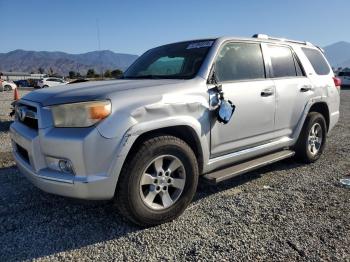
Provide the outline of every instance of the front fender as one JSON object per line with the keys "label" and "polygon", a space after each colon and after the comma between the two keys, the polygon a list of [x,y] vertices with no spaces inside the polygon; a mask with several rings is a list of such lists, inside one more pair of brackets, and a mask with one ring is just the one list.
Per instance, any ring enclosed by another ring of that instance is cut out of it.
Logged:
{"label": "front fender", "polygon": [[201,145],[201,147],[204,163],[207,163],[209,159],[209,137],[208,133],[206,133],[201,124],[196,118],[188,116],[178,116],[174,117],[170,117],[162,119],[153,120],[136,124],[129,128],[125,133],[120,142],[116,155],[117,156],[111,166],[110,172],[115,177],[115,181],[118,181],[119,176],[123,165],[130,150],[134,144],[137,138],[146,132],[155,131],[162,128],[180,126],[185,126],[191,128],[195,133]]}

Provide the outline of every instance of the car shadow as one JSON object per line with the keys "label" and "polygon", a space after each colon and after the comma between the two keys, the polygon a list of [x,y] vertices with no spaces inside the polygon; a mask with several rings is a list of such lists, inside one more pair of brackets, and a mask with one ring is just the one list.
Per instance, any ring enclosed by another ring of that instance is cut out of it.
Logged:
{"label": "car shadow", "polygon": [[283,160],[255,170],[250,172],[244,173],[232,178],[221,182],[217,184],[213,184],[208,182],[204,179],[200,179],[198,186],[197,192],[194,198],[193,202],[196,202],[210,195],[222,192],[223,191],[237,187],[249,182],[259,179],[267,173],[271,172],[280,171],[284,170],[284,171],[296,168],[305,165],[297,162],[292,157],[287,159]]}
{"label": "car shadow", "polygon": [[[122,217],[117,210],[112,201],[86,201],[66,198],[49,194],[37,189],[20,174],[15,165],[10,167],[0,168],[0,222],[0,261],[8,261],[13,260],[13,252],[16,252],[16,260],[29,260],[59,253],[65,251],[77,249],[102,242],[121,239],[131,233],[146,230],[134,225]],[[200,179],[197,192],[191,205],[195,205],[202,199],[225,190],[236,187],[253,180],[258,179],[267,172],[290,169],[301,165],[291,160],[286,160],[231,179],[216,185],[211,185]]]}
{"label": "car shadow", "polygon": [[14,121],[4,120],[6,121],[0,120],[0,132],[4,132],[4,133],[9,131],[10,126],[13,122]]}

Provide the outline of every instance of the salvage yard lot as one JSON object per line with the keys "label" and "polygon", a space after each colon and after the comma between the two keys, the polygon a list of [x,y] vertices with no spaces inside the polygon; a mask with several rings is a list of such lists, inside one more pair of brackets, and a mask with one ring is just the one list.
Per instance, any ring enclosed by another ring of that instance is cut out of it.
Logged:
{"label": "salvage yard lot", "polygon": [[110,202],[92,202],[80,201],[47,194],[34,187],[18,171],[12,159],[10,141],[8,130],[11,120],[8,116],[12,93],[0,93],[0,254],[0,261],[9,261],[29,259],[48,260],[181,260],[212,260],[216,259],[239,260],[313,260],[350,261],[350,188],[344,188],[339,183],[339,179],[350,173],[350,89],[341,91],[341,120],[329,136],[325,153],[318,162],[310,165],[302,165],[290,159],[225,182],[215,187],[200,181],[195,199],[183,215],[174,222],[147,229],[137,227],[122,219]]}

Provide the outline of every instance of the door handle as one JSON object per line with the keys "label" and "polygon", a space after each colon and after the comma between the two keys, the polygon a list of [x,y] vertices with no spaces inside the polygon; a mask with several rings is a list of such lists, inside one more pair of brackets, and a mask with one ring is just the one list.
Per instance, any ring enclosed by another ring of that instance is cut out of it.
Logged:
{"label": "door handle", "polygon": [[263,97],[267,97],[273,95],[274,93],[272,88],[268,88],[266,89],[265,89],[261,91],[261,96]]}
{"label": "door handle", "polygon": [[301,87],[300,92],[307,92],[313,90],[312,88],[313,87],[309,85],[305,85]]}

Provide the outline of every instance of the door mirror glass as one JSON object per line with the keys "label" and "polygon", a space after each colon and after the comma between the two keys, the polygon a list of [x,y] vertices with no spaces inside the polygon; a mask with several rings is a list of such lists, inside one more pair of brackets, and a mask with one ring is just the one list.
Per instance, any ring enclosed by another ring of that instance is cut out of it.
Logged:
{"label": "door mirror glass", "polygon": [[231,101],[223,99],[222,99],[219,107],[218,114],[218,121],[221,123],[225,124],[229,122],[235,110],[235,106],[233,105]]}

